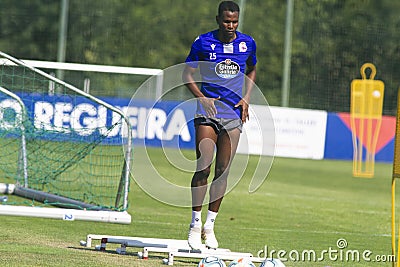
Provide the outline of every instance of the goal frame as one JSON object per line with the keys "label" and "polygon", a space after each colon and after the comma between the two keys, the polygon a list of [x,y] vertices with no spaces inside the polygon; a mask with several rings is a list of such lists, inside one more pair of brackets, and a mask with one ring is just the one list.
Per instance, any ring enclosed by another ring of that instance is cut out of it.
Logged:
{"label": "goal frame", "polygon": [[[126,224],[131,222],[131,216],[126,212],[128,205],[129,182],[131,166],[132,152],[132,146],[133,142],[131,125],[128,118],[123,111],[96,97],[87,93],[68,83],[42,71],[23,61],[15,58],[1,51],[0,52],[0,63],[4,65],[18,65],[24,67],[49,80],[59,84],[79,95],[107,108],[121,116],[124,124],[122,129],[126,129],[126,143],[124,146],[124,164],[121,176],[120,185],[124,184],[123,197],[122,195],[123,202],[122,206],[124,211],[96,210],[86,210],[55,208],[43,208],[22,206],[18,206],[0,205],[0,215],[29,216],[33,217],[54,218],[76,220],[90,220],[107,222],[122,223]],[[26,191],[28,174],[27,171],[26,148],[22,148],[22,157],[24,177],[24,186],[20,187],[21,191]],[[23,112],[25,112],[25,106],[20,98],[2,86],[0,91],[15,99],[22,107]],[[24,133],[21,137],[21,147],[26,145]],[[40,194],[40,191],[35,191],[33,195]],[[11,192],[0,192],[1,193],[13,193],[18,189]],[[15,189],[19,187],[14,185]],[[23,128],[20,129],[24,132]]]}
{"label": "goal frame", "polygon": [[[27,161],[26,144],[25,127],[23,121],[24,123],[24,116],[27,116],[26,108],[23,102],[20,97],[5,88],[1,86],[0,87],[0,92],[1,92],[7,95],[17,101],[21,108],[21,116],[23,116],[19,119],[21,120],[19,124],[21,129],[21,148],[20,146],[21,157],[17,160],[19,160],[18,165],[20,166],[21,160],[22,162],[22,168],[24,183],[24,187],[27,187],[28,183],[28,176],[27,167],[28,163]],[[21,169],[19,168],[18,168],[18,174],[20,177],[21,173]]]}

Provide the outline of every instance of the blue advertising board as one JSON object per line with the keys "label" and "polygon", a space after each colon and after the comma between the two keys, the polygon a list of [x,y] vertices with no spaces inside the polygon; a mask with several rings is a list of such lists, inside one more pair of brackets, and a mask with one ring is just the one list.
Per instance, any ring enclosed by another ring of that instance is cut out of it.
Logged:
{"label": "blue advertising board", "polygon": [[[16,94],[23,100],[27,113],[30,118],[30,125],[24,125],[30,133],[34,134],[36,138],[49,139],[57,141],[70,141],[89,142],[102,137],[102,142],[119,145],[124,134],[120,120],[120,115],[86,98],[80,96],[28,94]],[[143,144],[151,146],[160,146],[188,148],[194,148],[194,130],[192,120],[195,108],[193,102],[166,101],[158,102],[147,100],[136,100],[116,98],[103,98],[103,100],[119,109],[127,116],[132,127],[132,131],[134,144]],[[0,132],[10,132],[14,129],[19,129],[19,118],[22,113],[22,109],[16,100],[11,99],[7,96],[0,95]]]}
{"label": "blue advertising board", "polygon": [[[77,96],[34,94],[21,94],[17,94],[24,102],[29,118],[30,125],[24,125],[28,133],[33,134],[35,138],[39,138],[58,141],[89,142],[96,140],[109,144],[120,145],[124,136],[124,130],[120,120],[120,115],[86,98]],[[195,149],[193,118],[196,107],[195,101],[162,101],[156,102],[152,100],[117,98],[109,97],[101,99],[119,109],[127,116],[131,125],[134,145],[188,149]],[[353,144],[349,113],[327,113],[326,122],[326,130],[322,139],[324,143],[322,157],[328,159],[353,160]],[[20,128],[19,123],[22,110],[17,101],[0,93],[0,134],[4,137],[14,137],[20,135]],[[384,116],[376,147],[375,161],[392,162],[394,153],[395,117]],[[289,128],[296,132],[304,132],[304,122],[299,126],[288,119],[282,119],[283,114],[281,109],[275,108],[273,114],[276,130]],[[279,147],[288,148],[293,139],[276,136]],[[290,150],[286,149],[284,155],[288,157],[309,157],[309,154],[299,156],[296,149]],[[299,109],[285,109],[287,118],[293,118],[292,112],[299,115]],[[313,141],[299,140],[305,142],[303,146],[316,142],[314,137]],[[299,127],[298,131],[292,127]],[[277,130],[276,135],[281,134]]]}

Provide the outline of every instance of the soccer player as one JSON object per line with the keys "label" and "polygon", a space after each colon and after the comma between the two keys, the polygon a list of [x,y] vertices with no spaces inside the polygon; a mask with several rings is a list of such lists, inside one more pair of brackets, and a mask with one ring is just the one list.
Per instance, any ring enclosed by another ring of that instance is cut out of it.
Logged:
{"label": "soccer player", "polygon": [[[253,84],[256,78],[256,43],[252,37],[237,31],[239,20],[239,7],[234,1],[224,1],[219,4],[216,19],[218,29],[208,32],[197,37],[191,47],[182,76],[185,84],[197,99],[197,111],[194,119],[196,138],[196,148],[197,166],[191,182],[192,200],[192,218],[189,229],[188,242],[192,249],[200,249],[202,245],[202,235],[205,240],[206,247],[216,249],[219,245],[214,233],[214,223],[227,187],[227,179],[231,163],[236,152],[243,123],[248,119],[248,105]],[[207,182],[215,152],[214,178],[210,186],[209,195],[208,211],[205,223],[202,229],[201,211],[207,190]],[[199,67],[202,79],[201,87],[199,88],[193,76]],[[246,83],[244,74],[248,77]]]}

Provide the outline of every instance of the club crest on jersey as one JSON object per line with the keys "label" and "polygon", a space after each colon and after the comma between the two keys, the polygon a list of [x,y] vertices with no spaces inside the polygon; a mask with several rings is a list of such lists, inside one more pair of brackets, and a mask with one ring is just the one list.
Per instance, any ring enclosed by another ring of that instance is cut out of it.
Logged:
{"label": "club crest on jersey", "polygon": [[246,52],[247,51],[247,47],[246,42],[241,42],[239,45],[239,52]]}
{"label": "club crest on jersey", "polygon": [[226,59],[225,61],[222,61],[217,64],[215,68],[215,71],[218,76],[222,78],[229,79],[233,78],[238,75],[240,71],[240,67],[238,63],[235,62],[230,59]]}

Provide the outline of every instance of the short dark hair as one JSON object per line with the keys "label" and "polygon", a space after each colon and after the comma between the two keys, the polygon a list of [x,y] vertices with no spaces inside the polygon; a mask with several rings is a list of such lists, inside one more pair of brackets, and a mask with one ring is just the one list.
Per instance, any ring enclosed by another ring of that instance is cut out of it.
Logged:
{"label": "short dark hair", "polygon": [[218,16],[220,16],[221,17],[224,11],[238,12],[238,13],[240,12],[239,7],[234,1],[223,1],[219,4],[218,11]]}

